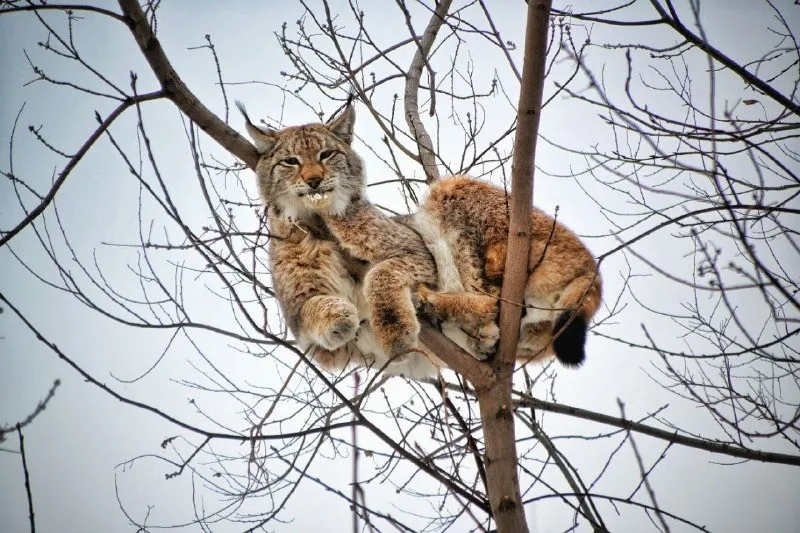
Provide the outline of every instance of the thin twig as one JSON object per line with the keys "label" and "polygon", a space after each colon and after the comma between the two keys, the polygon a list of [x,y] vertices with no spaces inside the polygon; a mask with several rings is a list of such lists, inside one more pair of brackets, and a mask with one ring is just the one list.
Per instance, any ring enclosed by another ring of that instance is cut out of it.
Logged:
{"label": "thin twig", "polygon": [[[649,481],[649,472],[645,470],[642,458],[634,439],[633,435],[629,433],[629,439],[645,486],[654,508],[657,516],[664,530],[664,532],[669,533],[670,529],[656,499],[656,495]],[[624,403],[618,398],[617,400],[620,410],[621,417],[624,419],[625,415]]]}
{"label": "thin twig", "polygon": [[30,527],[31,533],[35,533],[35,524],[32,494],[30,484],[30,479],[24,445],[24,440],[20,424],[17,424],[17,432],[19,437],[20,451],[23,467],[24,477],[24,481],[28,504]]}
{"label": "thin twig", "polygon": [[5,441],[5,434],[11,432],[16,426],[17,430],[30,424],[39,414],[45,410],[49,402],[54,396],[56,390],[60,385],[60,380],[56,379],[44,399],[39,401],[31,414],[21,421],[12,426],[0,427],[0,442]]}
{"label": "thin twig", "polygon": [[75,154],[64,167],[46,195],[44,195],[41,202],[26,215],[24,219],[0,238],[0,247],[2,247],[36,219],[50,204],[54,199],[56,194],[74,169],[94,144],[118,117],[127,109],[138,102],[142,102],[161,98],[165,96],[162,91],[156,92],[129,98],[122,103],[108,116],[86,140]]}

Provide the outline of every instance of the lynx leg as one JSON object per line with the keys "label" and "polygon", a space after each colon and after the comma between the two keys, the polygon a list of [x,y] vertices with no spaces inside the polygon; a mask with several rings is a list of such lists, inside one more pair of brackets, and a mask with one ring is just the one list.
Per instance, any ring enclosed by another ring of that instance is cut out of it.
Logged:
{"label": "lynx leg", "polygon": [[358,310],[352,302],[338,296],[318,295],[309,299],[303,306],[300,313],[300,317],[305,339],[303,340],[322,347],[330,351],[335,351],[355,337],[359,326]]}
{"label": "lynx leg", "polygon": [[447,293],[432,291],[427,286],[421,285],[418,290],[419,300],[425,312],[439,321],[448,322],[460,328],[470,337],[469,344],[469,351],[478,357],[483,358],[494,353],[499,336],[499,329],[496,323],[498,312],[498,300],[491,296],[478,293]]}
{"label": "lynx leg", "polygon": [[[526,361],[540,361],[550,358],[555,354],[552,346],[554,321],[557,316],[552,303],[548,298],[549,294],[536,284],[535,272],[529,278],[524,297],[526,308],[520,324],[520,332],[517,350],[517,358]],[[502,279],[504,274],[507,249],[507,241],[497,241],[487,245],[484,272],[488,279],[498,281]]]}
{"label": "lynx leg", "polygon": [[372,327],[380,347],[390,359],[402,360],[417,344],[420,327],[412,300],[407,270],[399,262],[388,260],[373,266],[366,275],[364,281],[364,293],[370,312]]}
{"label": "lynx leg", "polygon": [[553,321],[557,314],[552,308],[550,302],[543,298],[531,297],[526,294],[524,300],[526,308],[520,324],[520,334],[517,351],[517,358],[529,361],[538,361],[546,359],[553,355],[552,343]]}
{"label": "lynx leg", "polygon": [[499,241],[487,245],[486,250],[486,256],[484,270],[486,277],[491,280],[497,280],[502,279],[504,273],[507,250],[507,241]]}
{"label": "lynx leg", "polygon": [[462,286],[457,289],[450,289],[440,284],[439,288],[443,291],[451,293],[462,292],[487,292],[488,289],[484,272],[484,261],[475,248],[475,239],[473,235],[469,234],[461,234],[456,238],[455,243],[452,249],[453,253],[453,258],[456,263]]}

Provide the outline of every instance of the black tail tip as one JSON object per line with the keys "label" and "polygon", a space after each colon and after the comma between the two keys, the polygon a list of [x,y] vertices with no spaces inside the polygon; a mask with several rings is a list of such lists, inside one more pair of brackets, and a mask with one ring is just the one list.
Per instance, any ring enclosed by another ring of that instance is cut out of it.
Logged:
{"label": "black tail tip", "polygon": [[555,324],[553,331],[556,336],[553,342],[553,345],[556,357],[564,366],[575,368],[579,367],[585,360],[585,352],[584,347],[586,339],[587,323],[585,319],[581,316],[573,316],[570,312],[565,312],[560,315]]}

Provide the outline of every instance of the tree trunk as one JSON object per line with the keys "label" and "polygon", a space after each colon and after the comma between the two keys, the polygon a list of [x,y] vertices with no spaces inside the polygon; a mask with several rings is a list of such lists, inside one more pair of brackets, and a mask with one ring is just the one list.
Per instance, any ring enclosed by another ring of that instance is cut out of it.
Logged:
{"label": "tree trunk", "polygon": [[490,504],[499,533],[519,533],[528,531],[521,499],[517,469],[517,456],[511,394],[515,356],[519,333],[524,288],[527,276],[533,188],[534,158],[542,99],[548,25],[551,0],[528,0],[528,6],[523,67],[513,159],[509,235],[500,314],[500,342],[495,359],[492,364],[497,380],[493,386],[477,392],[485,441],[485,464]]}

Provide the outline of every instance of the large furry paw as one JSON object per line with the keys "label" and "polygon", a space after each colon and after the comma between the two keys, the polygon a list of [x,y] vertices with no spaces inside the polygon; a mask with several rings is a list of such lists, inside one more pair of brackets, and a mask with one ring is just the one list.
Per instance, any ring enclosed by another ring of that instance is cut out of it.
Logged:
{"label": "large furry paw", "polygon": [[419,322],[414,314],[403,317],[396,313],[389,314],[379,313],[378,321],[373,316],[373,329],[380,347],[392,362],[401,362],[407,358],[417,346],[420,328]]}
{"label": "large furry paw", "polygon": [[523,322],[520,329],[520,335],[517,350],[517,359],[521,359],[531,361],[541,361],[549,358],[554,355],[552,344],[552,331],[553,325],[551,321],[542,321],[540,322]]}
{"label": "large furry paw", "polygon": [[478,328],[469,334],[470,338],[471,351],[479,360],[485,360],[495,353],[499,340],[500,334],[500,330],[498,326],[495,322],[491,321]]}
{"label": "large furry paw", "polygon": [[323,300],[314,302],[313,315],[308,318],[307,332],[310,340],[316,344],[330,351],[334,351],[355,338],[360,324],[357,308],[350,301],[337,297],[330,297]]}

